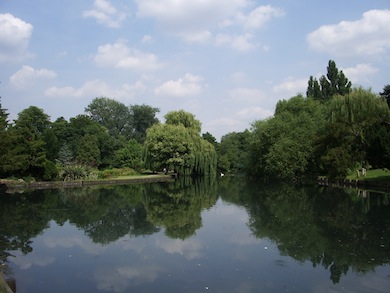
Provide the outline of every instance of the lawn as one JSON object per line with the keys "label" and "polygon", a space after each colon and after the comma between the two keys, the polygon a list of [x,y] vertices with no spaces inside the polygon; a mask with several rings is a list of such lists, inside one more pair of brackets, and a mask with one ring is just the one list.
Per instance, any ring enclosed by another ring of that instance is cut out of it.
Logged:
{"label": "lawn", "polygon": [[360,177],[357,177],[357,173],[355,172],[348,175],[346,179],[356,180],[356,179],[360,180],[380,182],[390,182],[390,171],[387,169],[373,169],[371,170],[367,170],[366,175],[367,176],[363,177],[361,171],[360,173]]}

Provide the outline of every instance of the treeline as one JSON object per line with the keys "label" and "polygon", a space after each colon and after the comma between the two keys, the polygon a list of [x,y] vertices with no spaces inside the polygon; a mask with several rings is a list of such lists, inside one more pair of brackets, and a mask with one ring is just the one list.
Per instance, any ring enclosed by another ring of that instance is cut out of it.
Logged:
{"label": "treeline", "polygon": [[218,143],[211,133],[201,134],[201,124],[194,115],[183,110],[170,112],[165,115],[165,124],[155,118],[160,109],[145,105],[125,105],[113,99],[105,97],[95,98],[85,109],[85,113],[66,120],[61,117],[52,122],[42,109],[32,106],[20,112],[17,119],[11,123],[8,119],[8,111],[0,106],[0,178],[14,177],[41,180],[71,180],[110,175],[114,167],[136,172],[146,170],[172,170],[183,175],[202,175],[245,172],[251,177],[257,178],[298,179],[304,176],[325,175],[336,178],[344,177],[350,172],[363,167],[390,168],[390,84],[379,95],[362,88],[353,88],[351,82],[331,59],[327,68],[327,74],[317,79],[310,76],[306,96],[300,95],[278,102],[273,117],[253,122],[249,131],[227,133]]}
{"label": "treeline", "polygon": [[233,169],[247,171],[253,177],[259,178],[298,179],[304,176],[326,175],[335,178],[343,178],[349,173],[362,168],[390,168],[390,113],[388,104],[390,100],[390,85],[385,86],[383,92],[378,95],[369,90],[361,88],[352,88],[352,84],[345,76],[343,72],[338,70],[335,62],[331,60],[328,64],[327,73],[318,80],[310,76],[306,96],[298,95],[287,100],[282,100],[277,103],[274,116],[270,119],[255,121],[250,129],[240,133],[231,133],[221,138],[219,149],[220,166],[228,170]]}

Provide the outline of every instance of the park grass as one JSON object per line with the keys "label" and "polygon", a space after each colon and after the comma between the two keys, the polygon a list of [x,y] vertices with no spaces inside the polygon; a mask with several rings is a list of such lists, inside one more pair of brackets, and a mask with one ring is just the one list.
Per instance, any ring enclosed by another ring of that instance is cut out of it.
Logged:
{"label": "park grass", "polygon": [[361,171],[359,177],[357,177],[357,173],[355,172],[348,175],[346,179],[349,180],[358,180],[370,182],[390,182],[390,171],[387,169],[369,169],[371,170],[367,170],[366,175],[367,176],[363,177]]}

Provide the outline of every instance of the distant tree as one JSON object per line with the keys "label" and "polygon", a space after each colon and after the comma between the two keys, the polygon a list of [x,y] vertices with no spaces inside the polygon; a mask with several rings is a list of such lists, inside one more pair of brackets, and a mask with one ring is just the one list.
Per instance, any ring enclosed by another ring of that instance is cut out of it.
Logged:
{"label": "distant tree", "polygon": [[130,139],[123,148],[117,150],[115,153],[113,164],[114,167],[126,167],[131,168],[135,170],[140,170],[142,166],[143,163],[142,158],[142,145],[134,139]]}
{"label": "distant tree", "polygon": [[183,175],[199,174],[204,175],[215,174],[216,170],[217,158],[214,146],[200,137],[200,122],[196,120],[193,114],[182,111],[174,111],[170,112],[165,115],[166,120],[166,124],[156,124],[149,128],[147,132],[147,136],[144,145],[144,155],[146,167],[154,170],[158,169],[162,170],[163,168],[172,169]]}
{"label": "distant tree", "polygon": [[384,99],[385,99],[389,107],[390,107],[390,84],[386,85],[385,85],[382,92],[380,92],[380,96]]}
{"label": "distant tree", "polygon": [[9,154],[9,152],[12,146],[11,139],[9,132],[7,131],[9,127],[8,116],[7,109],[2,108],[1,101],[1,97],[0,99],[0,177],[5,176],[10,169],[11,168],[11,164]]}
{"label": "distant tree", "polygon": [[246,167],[247,158],[248,152],[248,148],[250,132],[246,130],[243,132],[232,132],[222,136],[218,151],[218,167],[219,171],[225,172],[230,172],[235,173],[243,171]]}
{"label": "distant tree", "polygon": [[44,174],[47,150],[46,149],[46,144],[44,140],[44,134],[50,125],[49,116],[41,109],[31,105],[30,107],[20,112],[14,126],[9,130],[12,135],[12,145],[15,146],[11,149],[10,156],[12,160],[12,172],[14,175],[27,176],[31,176],[41,178]]}
{"label": "distant tree", "polygon": [[336,64],[333,60],[329,60],[327,70],[327,74],[321,76],[318,80],[311,75],[308,82],[308,86],[306,94],[307,97],[311,97],[317,100],[326,101],[332,98],[335,94],[342,95],[348,95],[351,91],[352,83],[346,78],[342,70],[339,71]]}
{"label": "distant tree", "polygon": [[138,142],[142,144],[145,140],[146,136],[146,130],[155,124],[160,123],[156,115],[160,110],[156,108],[143,104],[144,105],[131,105],[129,110],[132,123],[131,128],[132,128],[131,133],[131,137],[135,139]]}
{"label": "distant tree", "polygon": [[95,98],[85,109],[85,112],[90,116],[92,120],[97,122],[103,126],[108,129],[110,135],[116,138],[120,135],[123,135],[128,138],[130,137],[132,124],[133,122],[130,113],[129,108],[122,103],[114,99],[109,98],[105,97]]}
{"label": "distant tree", "polygon": [[101,155],[99,147],[99,142],[97,136],[92,134],[85,134],[81,139],[78,146],[78,151],[76,159],[77,159],[78,163],[79,163],[93,167],[96,167],[100,165],[101,161]]}
{"label": "distant tree", "polygon": [[316,101],[312,99],[306,99],[301,96],[296,96],[287,101],[283,101],[279,102],[276,108],[274,117],[264,120],[257,121],[253,123],[249,146],[249,170],[251,175],[267,179],[271,178],[288,179],[296,179],[302,176],[311,170],[314,158],[314,146],[317,134],[324,123],[324,115],[320,104]]}

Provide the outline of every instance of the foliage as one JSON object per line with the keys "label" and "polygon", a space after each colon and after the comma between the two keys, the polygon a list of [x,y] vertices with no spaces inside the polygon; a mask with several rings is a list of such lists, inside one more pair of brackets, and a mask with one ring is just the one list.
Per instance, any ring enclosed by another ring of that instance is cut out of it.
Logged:
{"label": "foliage", "polygon": [[144,144],[144,155],[146,167],[153,170],[161,170],[166,167],[169,170],[174,170],[180,174],[184,175],[199,174],[206,175],[211,174],[215,174],[217,159],[214,147],[207,141],[200,137],[200,122],[196,120],[192,114],[186,112],[182,111],[170,112],[165,116],[167,120],[166,124],[157,124],[148,129],[146,140]]}
{"label": "foliage", "polygon": [[109,131],[110,135],[116,138],[120,135],[123,135],[128,138],[130,137],[132,121],[129,109],[122,103],[110,98],[104,97],[100,97],[95,99],[85,108],[85,112],[90,116],[93,121],[95,121],[105,127]]}
{"label": "foliage", "polygon": [[156,115],[160,110],[156,108],[143,104],[141,105],[131,105],[129,110],[131,118],[132,124],[132,128],[131,137],[141,144],[145,141],[146,137],[146,132],[148,128],[155,124],[159,123],[159,121],[156,117]]}
{"label": "foliage", "polygon": [[221,172],[226,173],[230,172],[233,173],[237,173],[242,171],[246,168],[248,148],[250,133],[248,129],[243,132],[232,132],[222,136],[221,141],[218,148],[218,170]]}
{"label": "foliage", "polygon": [[385,85],[382,92],[380,92],[380,96],[386,101],[389,107],[390,107],[390,84],[386,84],[388,85]]}
{"label": "foliage", "polygon": [[266,178],[297,179],[308,171],[314,159],[314,143],[321,126],[321,122],[324,118],[322,109],[319,103],[312,99],[306,99],[301,96],[296,96],[287,101],[282,101],[278,103],[275,113],[275,116],[267,120],[257,121],[253,123],[249,149],[249,169],[252,175]]}
{"label": "foliage", "polygon": [[91,175],[92,176],[93,172],[91,167],[90,166],[78,164],[73,164],[75,165],[67,165],[63,166],[59,173],[59,178],[64,181],[84,180],[89,179]]}
{"label": "foliage", "polygon": [[312,76],[309,78],[307,91],[306,93],[307,97],[311,97],[317,100],[323,101],[327,101],[331,99],[335,94],[341,95],[345,95],[349,94],[351,90],[352,84],[345,76],[342,70],[339,71],[336,64],[333,60],[329,60],[327,70],[327,76],[322,75],[319,80],[318,80]]}
{"label": "foliage", "polygon": [[135,140],[136,139],[132,139],[127,142],[127,143],[123,148],[119,149],[115,152],[113,163],[112,165],[115,167],[125,167],[132,168],[137,170],[141,169],[143,164],[142,157],[142,145]]}
{"label": "foliage", "polygon": [[56,165],[51,161],[46,159],[44,167],[44,171],[43,180],[49,181],[53,181],[57,179],[58,175],[58,171]]}

